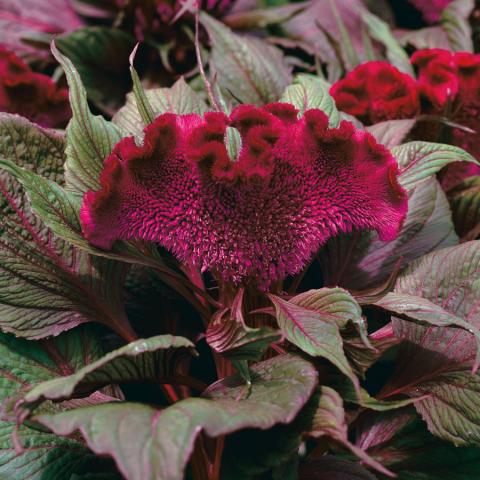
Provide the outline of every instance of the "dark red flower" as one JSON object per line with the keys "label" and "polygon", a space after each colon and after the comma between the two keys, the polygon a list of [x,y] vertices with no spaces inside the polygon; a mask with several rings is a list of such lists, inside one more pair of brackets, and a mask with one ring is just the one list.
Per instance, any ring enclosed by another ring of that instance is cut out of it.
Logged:
{"label": "dark red flower", "polygon": [[393,119],[412,118],[418,114],[420,107],[417,87],[414,79],[408,75],[401,72],[395,67],[386,62],[368,62],[359,66],[347,74],[347,76],[333,85],[330,92],[334,98],[339,109],[356,117],[367,125],[373,124],[382,121]]}
{"label": "dark red flower", "polygon": [[[412,57],[412,62],[418,70],[418,83],[423,106],[422,107],[423,112],[444,117],[470,130],[459,128],[452,128],[449,142],[464,149],[480,160],[480,55],[463,52],[453,53],[445,50],[435,49],[417,51]],[[450,165],[442,177],[442,184],[448,189],[467,176],[480,173],[480,168],[474,165],[460,163]]]}
{"label": "dark red flower", "polygon": [[426,49],[415,52],[411,59],[412,64],[418,69],[418,85],[422,96],[429,101],[430,105],[429,110],[440,112],[445,108],[445,106],[455,98],[459,89],[459,79],[455,59],[455,55],[446,50],[438,49]]}
{"label": "dark red flower", "polygon": [[[180,13],[184,7],[185,2],[181,0],[115,0],[120,11],[129,19],[133,22],[133,29],[136,36],[139,41],[143,41],[150,36],[161,38],[173,36],[176,26],[171,24],[176,15]],[[220,16],[226,12],[233,4],[235,0],[204,0],[200,2],[200,7],[204,10],[215,16]]]}
{"label": "dark red flower", "polygon": [[436,23],[440,21],[441,15],[443,11],[453,0],[410,0],[410,3],[413,4],[416,9],[421,12],[424,19],[427,23]]}
{"label": "dark red flower", "polygon": [[[319,247],[332,236],[355,229],[376,229],[384,240],[394,239],[407,210],[406,194],[397,182],[397,164],[389,152],[369,135],[345,121],[336,129],[328,128],[328,118],[319,110],[310,110],[299,120],[293,105],[276,103],[260,108],[247,105],[237,107],[229,117],[221,113],[207,113],[203,116],[163,114],[145,129],[142,145],[131,136],[119,142],[106,160],[100,178],[101,189],[85,194],[81,212],[81,220],[84,234],[91,244],[109,250],[117,239],[141,239],[158,243],[172,252],[180,260],[211,271],[223,280],[238,283],[254,282],[262,288],[300,270]],[[238,128],[242,139],[242,147],[238,159],[231,161],[223,141],[227,126]]]}
{"label": "dark red flower", "polygon": [[34,72],[19,58],[13,53],[0,47],[0,111],[19,114],[40,125],[46,127],[57,128],[64,127],[71,115],[68,99],[68,89],[59,88],[48,76]]}

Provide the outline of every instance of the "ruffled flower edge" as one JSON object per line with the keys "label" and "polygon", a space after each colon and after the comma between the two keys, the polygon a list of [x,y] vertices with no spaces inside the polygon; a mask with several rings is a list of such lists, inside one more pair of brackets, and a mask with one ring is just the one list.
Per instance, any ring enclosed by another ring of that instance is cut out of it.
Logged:
{"label": "ruffled flower edge", "polygon": [[[342,122],[338,128],[329,128],[327,116],[319,110],[308,110],[300,120],[293,105],[277,103],[260,108],[244,105],[236,108],[230,116],[212,112],[203,115],[161,115],[145,129],[142,145],[137,145],[132,137],[122,139],[106,160],[100,178],[101,189],[86,193],[81,211],[81,220],[85,237],[99,248],[109,249],[117,239],[139,239],[156,242],[169,250],[180,260],[213,272],[226,281],[241,283],[252,281],[266,288],[272,282],[298,272],[318,249],[332,236],[355,229],[376,229],[386,241],[397,235],[407,209],[407,195],[397,182],[398,166],[390,153],[366,132],[357,130],[350,122]],[[232,161],[228,156],[224,140],[227,126],[236,128],[242,137],[242,148],[238,158]]]}

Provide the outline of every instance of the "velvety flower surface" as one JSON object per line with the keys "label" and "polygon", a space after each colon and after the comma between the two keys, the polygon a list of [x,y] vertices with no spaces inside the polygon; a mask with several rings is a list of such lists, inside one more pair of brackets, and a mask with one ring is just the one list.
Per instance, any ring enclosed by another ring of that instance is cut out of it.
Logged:
{"label": "velvety flower surface", "polygon": [[416,9],[421,12],[424,19],[427,23],[436,23],[440,21],[441,15],[443,10],[450,4],[452,0],[410,0],[410,3],[413,4]]}
{"label": "velvety flower surface", "polygon": [[420,106],[417,87],[414,79],[408,75],[401,72],[395,67],[386,62],[375,61],[364,63],[348,73],[346,77],[333,85],[330,92],[337,104],[338,108],[360,119],[364,124],[368,125],[391,119],[412,118],[419,112]]}
{"label": "velvety flower surface", "polygon": [[35,73],[19,58],[12,52],[0,47],[0,110],[9,113],[17,113],[42,126],[54,128],[64,127],[71,115],[68,99],[68,89],[58,88],[56,84],[46,75]]}
{"label": "velvety flower surface", "polygon": [[[376,143],[372,136],[343,121],[337,130],[329,128],[327,116],[319,110],[308,110],[300,120],[292,105],[276,103],[260,108],[246,105],[237,107],[229,117],[221,113],[207,113],[202,117],[195,114],[179,116],[171,114],[161,115],[145,129],[143,143],[138,146],[132,136],[120,141],[106,160],[100,177],[101,189],[85,194],[80,216],[84,234],[91,244],[109,250],[117,239],[141,239],[160,243],[181,260],[212,271],[224,280],[239,283],[253,282],[266,289],[271,282],[299,271],[317,249],[333,235],[355,229],[376,229],[385,241],[396,236],[407,209],[406,194],[397,182],[397,165],[388,150]],[[236,127],[241,135],[243,147],[234,162],[228,156],[224,141],[227,126]]]}
{"label": "velvety flower surface", "polygon": [[[439,49],[430,49],[417,51],[412,57],[412,62],[418,70],[418,84],[423,105],[422,110],[427,113],[443,116],[471,130],[452,128],[449,142],[466,150],[480,160],[480,55],[463,52],[454,53]],[[480,168],[472,164],[459,163],[449,166],[442,178],[442,184],[448,189],[466,177],[480,173]]]}

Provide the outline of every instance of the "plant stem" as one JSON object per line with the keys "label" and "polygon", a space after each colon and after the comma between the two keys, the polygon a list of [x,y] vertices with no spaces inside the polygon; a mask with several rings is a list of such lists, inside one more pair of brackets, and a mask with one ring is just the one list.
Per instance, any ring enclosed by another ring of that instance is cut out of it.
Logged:
{"label": "plant stem", "polygon": [[393,337],[394,336],[393,327],[392,323],[390,323],[376,331],[371,334],[370,333],[370,338],[376,340],[380,340]]}
{"label": "plant stem", "polygon": [[113,327],[116,333],[122,337],[128,344],[139,339],[138,335],[136,333],[131,326],[127,318],[113,325],[106,323],[107,326],[111,328]]}
{"label": "plant stem", "polygon": [[222,111],[217,101],[215,96],[211,85],[207,77],[204,69],[200,51],[199,32],[199,7],[200,1],[198,1],[196,10],[195,15],[195,41],[194,41],[197,60],[198,65],[200,73],[205,85],[210,101],[212,105],[216,111]]}

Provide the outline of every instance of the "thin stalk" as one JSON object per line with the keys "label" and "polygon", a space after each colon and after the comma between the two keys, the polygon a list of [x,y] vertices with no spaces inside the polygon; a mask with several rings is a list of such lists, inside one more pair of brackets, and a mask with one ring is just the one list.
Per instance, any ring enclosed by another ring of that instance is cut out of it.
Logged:
{"label": "thin stalk", "polygon": [[204,82],[209,98],[212,105],[216,111],[222,111],[213,92],[212,86],[206,75],[203,65],[200,48],[199,33],[199,26],[200,22],[199,17],[200,13],[199,0],[197,6],[195,13],[195,38],[194,42],[197,61],[200,74]]}

